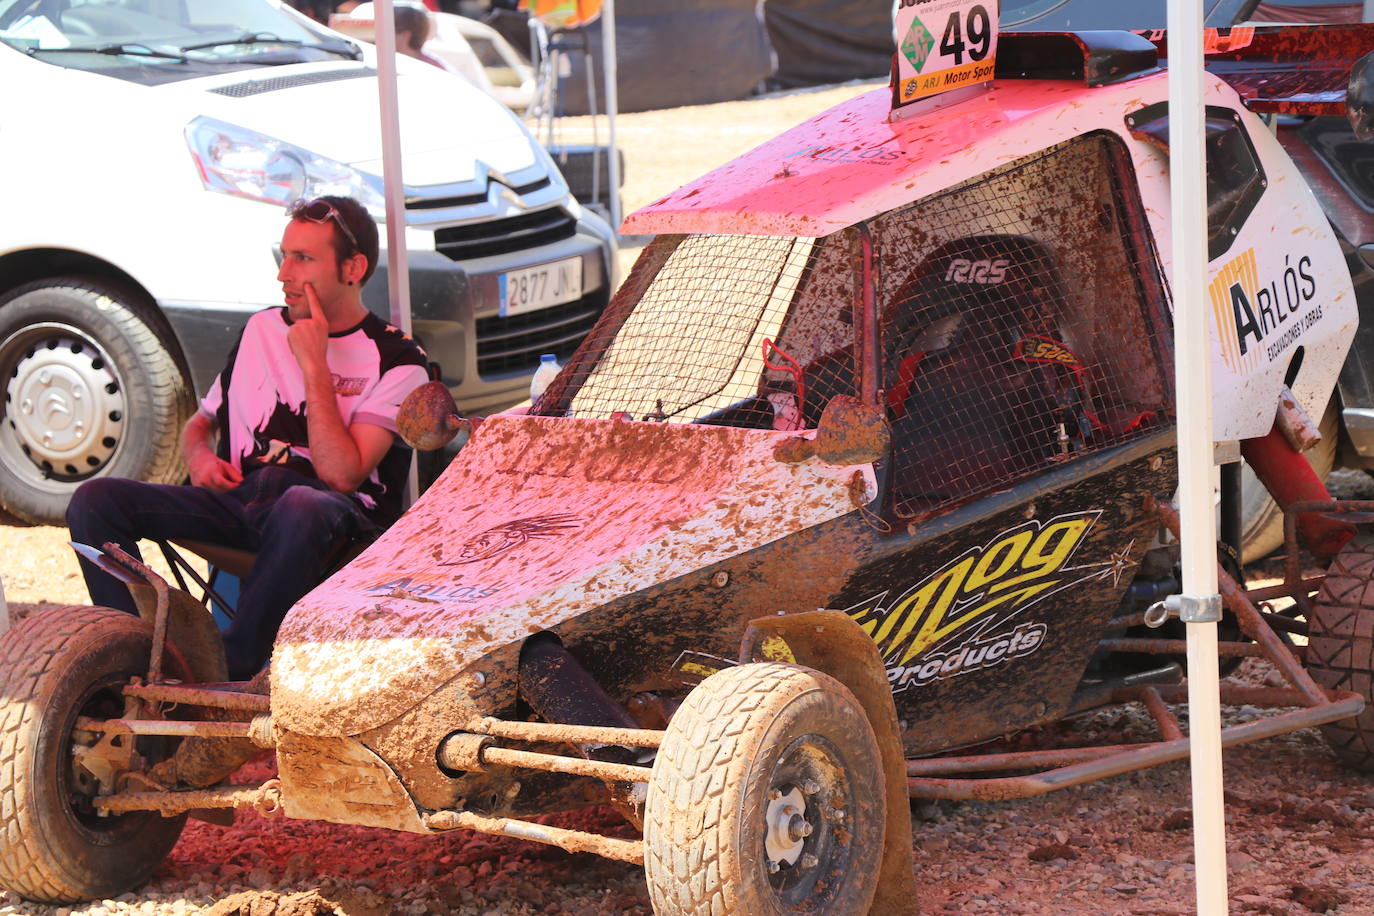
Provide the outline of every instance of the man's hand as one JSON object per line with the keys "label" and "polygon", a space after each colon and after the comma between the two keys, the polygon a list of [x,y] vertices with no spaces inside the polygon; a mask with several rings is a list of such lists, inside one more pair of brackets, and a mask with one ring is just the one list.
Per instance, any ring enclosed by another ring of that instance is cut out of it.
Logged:
{"label": "man's hand", "polygon": [[217,492],[224,492],[234,488],[242,482],[242,472],[232,464],[221,459],[206,447],[193,453],[188,459],[188,471],[192,484]]}
{"label": "man's hand", "polygon": [[192,484],[217,492],[224,492],[240,484],[243,478],[239,468],[219,458],[212,446],[216,424],[213,418],[199,411],[189,419],[183,430],[182,439],[182,450]]}
{"label": "man's hand", "polygon": [[329,326],[313,286],[308,282],[303,285],[306,315],[302,316],[292,316],[292,323],[288,331],[288,343],[297,362],[308,378],[312,372],[319,371],[329,372],[326,360]]}

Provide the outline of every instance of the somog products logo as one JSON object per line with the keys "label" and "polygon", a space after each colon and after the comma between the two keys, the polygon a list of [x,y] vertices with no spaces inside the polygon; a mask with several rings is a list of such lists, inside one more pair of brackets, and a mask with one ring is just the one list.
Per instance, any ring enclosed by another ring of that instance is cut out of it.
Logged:
{"label": "somog products logo", "polygon": [[1066,514],[1044,522],[1033,520],[999,534],[983,545],[972,549],[888,602],[885,592],[846,610],[878,644],[893,691],[995,665],[1037,651],[1047,634],[1044,624],[1022,623],[1005,632],[1001,628],[1031,606],[1058,591],[1104,570],[1071,572],[1079,568],[1068,565],[1101,511]]}

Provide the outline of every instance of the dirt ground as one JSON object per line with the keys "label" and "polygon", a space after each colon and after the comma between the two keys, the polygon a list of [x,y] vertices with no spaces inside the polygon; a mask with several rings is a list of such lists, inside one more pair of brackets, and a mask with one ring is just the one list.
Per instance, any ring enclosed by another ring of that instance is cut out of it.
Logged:
{"label": "dirt ground", "polygon": [[[232,829],[190,822],[179,844],[148,885],[134,893],[80,907],[43,907],[24,904],[11,894],[0,895],[0,915],[211,914],[215,916],[312,916],[316,914],[459,914],[463,916],[566,914],[646,916],[651,910],[641,871],[634,867],[517,841],[465,833],[426,838],[386,831],[244,815]],[[1194,911],[1188,766],[1177,763],[1027,800],[997,803],[913,803],[914,864],[923,914],[1120,914],[1170,916]],[[1374,914],[1374,782],[1341,767],[1314,730],[1235,748],[1225,754],[1230,912],[1238,914]],[[618,130],[627,158],[626,213],[765,139],[781,128],[877,84],[864,84],[743,102],[623,116]],[[0,520],[0,576],[13,610],[85,601],[84,588],[63,530]],[[1080,738],[1111,743],[1152,737],[1142,710],[1130,708],[1095,714],[1075,724]],[[634,835],[609,809],[595,809],[555,822]],[[1261,665],[1248,661],[1237,675],[1254,684],[1272,677]],[[240,781],[257,781],[271,774],[273,763],[267,758],[253,764]],[[1059,741],[1067,733],[1054,729],[1022,740],[1025,747]],[[567,141],[589,139],[585,122],[564,125]]]}

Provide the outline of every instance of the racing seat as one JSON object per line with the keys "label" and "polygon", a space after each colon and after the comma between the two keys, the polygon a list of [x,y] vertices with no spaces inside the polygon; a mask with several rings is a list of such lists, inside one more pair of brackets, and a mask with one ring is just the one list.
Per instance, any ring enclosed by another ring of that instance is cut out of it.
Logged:
{"label": "racing seat", "polygon": [[1056,460],[1083,434],[1080,413],[1085,400],[1082,367],[1062,339],[1058,324],[1065,301],[1051,254],[1041,243],[1017,235],[985,235],[956,240],[935,250],[898,291],[882,319],[886,408],[893,432],[893,478],[898,514],[911,515],[1000,487]]}

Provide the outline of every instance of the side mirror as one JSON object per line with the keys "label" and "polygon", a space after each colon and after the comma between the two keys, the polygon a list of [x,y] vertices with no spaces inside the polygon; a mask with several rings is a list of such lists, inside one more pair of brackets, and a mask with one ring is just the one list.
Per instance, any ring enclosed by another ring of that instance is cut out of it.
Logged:
{"label": "side mirror", "polygon": [[463,429],[472,425],[460,417],[455,403],[447,387],[440,381],[432,381],[415,388],[402,402],[397,413],[397,429],[403,440],[417,451],[430,451],[442,448],[455,438]]}
{"label": "side mirror", "polygon": [[1352,66],[1347,93],[1347,117],[1357,138],[1361,141],[1368,141],[1374,138],[1374,51],[1362,57]]}
{"label": "side mirror", "polygon": [[833,466],[847,466],[873,463],[885,456],[890,446],[891,432],[885,417],[880,410],[848,395],[837,395],[828,402],[819,422],[816,435],[813,440],[794,438],[780,442],[774,452],[777,460],[789,463],[800,462],[814,455],[822,461]]}

